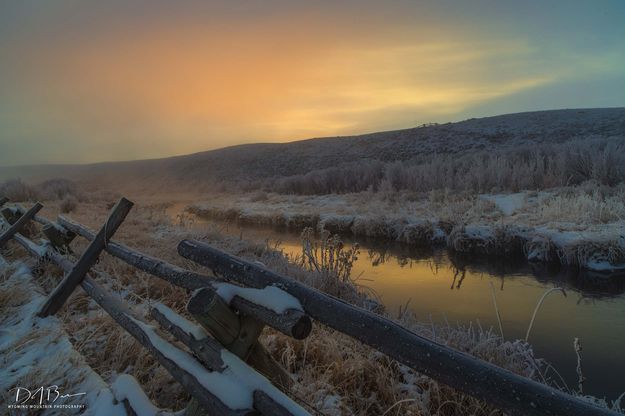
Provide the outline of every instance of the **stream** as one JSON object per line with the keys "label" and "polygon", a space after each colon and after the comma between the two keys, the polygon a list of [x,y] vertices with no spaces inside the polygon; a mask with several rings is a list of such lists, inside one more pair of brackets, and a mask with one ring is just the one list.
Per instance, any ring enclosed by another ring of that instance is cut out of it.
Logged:
{"label": "stream", "polygon": [[[420,321],[444,325],[469,324],[499,330],[493,299],[493,287],[501,318],[504,335],[507,340],[524,339],[533,313],[539,300],[548,289],[559,287],[565,290],[566,296],[557,290],[549,294],[538,311],[529,339],[536,355],[551,363],[570,388],[576,390],[578,385],[577,358],[573,344],[578,337],[582,346],[582,369],[584,377],[583,393],[615,401],[625,390],[625,276],[599,276],[573,269],[495,259],[476,259],[455,255],[444,249],[420,249],[402,244],[343,237],[346,245],[359,244],[360,253],[351,273],[358,283],[373,291],[391,314],[396,314],[406,304],[412,309]],[[285,254],[296,255],[301,253],[300,234],[263,227],[242,226],[193,217],[193,227],[199,229],[215,226],[223,233],[254,241],[265,241],[280,248]],[[170,215],[173,219],[178,214],[170,211]]]}

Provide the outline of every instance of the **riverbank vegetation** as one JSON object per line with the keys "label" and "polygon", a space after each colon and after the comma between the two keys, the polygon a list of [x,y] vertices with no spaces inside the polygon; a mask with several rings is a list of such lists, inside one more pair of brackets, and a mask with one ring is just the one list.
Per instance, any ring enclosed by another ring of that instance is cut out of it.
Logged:
{"label": "riverbank vegetation", "polygon": [[[495,415],[499,412],[468,396],[461,394],[401,365],[347,337],[321,325],[315,325],[312,335],[304,341],[297,341],[271,330],[265,330],[261,340],[297,381],[290,394],[299,401],[327,415]],[[198,270],[198,266],[179,257],[174,248],[182,238],[197,238],[246,258],[261,262],[269,268],[358,305],[389,316],[383,306],[365,290],[354,284],[350,274],[352,259],[358,255],[358,247],[345,248],[337,237],[325,232],[319,241],[310,230],[302,235],[302,257],[288,258],[276,247],[224,235],[214,228],[200,230],[185,227],[183,222],[174,224],[165,211],[166,205],[136,206],[116,235],[116,239],[171,262]],[[157,405],[177,409],[184,407],[189,397],[148,354],[143,354],[140,346],[79,290],[59,315],[62,329],[54,330],[77,351],[105,382],[112,383],[121,372],[133,375]],[[437,325],[430,322],[424,323],[405,307],[393,318],[415,332],[533,379],[567,389],[546,362],[535,357],[530,344],[524,341],[504,340],[494,330],[478,325]],[[115,278],[111,288],[139,310],[146,311],[146,306],[157,300],[185,315],[186,291],[149,276],[105,255],[96,266]],[[10,272],[28,258],[21,248],[12,245],[2,253],[13,265],[3,271],[0,323],[3,327],[28,304],[27,300],[13,295],[17,287]],[[108,209],[106,201],[92,201],[81,205],[71,217],[92,227],[100,223]],[[49,292],[63,275],[52,265],[30,263],[41,291]],[[47,205],[43,214],[52,218],[61,210],[60,202]],[[35,365],[21,375],[20,382],[41,374],[41,370]],[[73,245],[78,254],[87,244],[77,240]],[[24,339],[16,340],[17,344],[38,339],[24,333]],[[2,351],[3,355],[16,354],[17,350]],[[58,376],[51,367],[49,376]],[[616,402],[614,410],[621,409]]]}
{"label": "riverbank vegetation", "polygon": [[521,257],[534,261],[558,262],[565,265],[604,271],[615,271],[625,268],[625,185],[606,186],[592,180],[576,185],[536,191],[496,194],[477,194],[469,192],[454,192],[448,189],[417,193],[405,191],[398,191],[390,193],[368,191],[341,195],[284,195],[266,192],[261,199],[257,194],[224,194],[212,197],[209,201],[190,204],[187,211],[207,218],[236,222],[241,224],[270,226],[300,231],[306,227],[363,238],[390,240],[419,246],[438,245],[463,253]]}

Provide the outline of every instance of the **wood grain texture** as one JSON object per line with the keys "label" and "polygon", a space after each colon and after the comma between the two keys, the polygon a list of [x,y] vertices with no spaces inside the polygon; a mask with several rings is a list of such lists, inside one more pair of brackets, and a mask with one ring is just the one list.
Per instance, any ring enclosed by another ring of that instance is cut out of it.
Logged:
{"label": "wood grain texture", "polygon": [[[212,371],[221,371],[224,364],[221,358],[221,355],[224,348],[213,338],[209,337],[198,340],[171,321],[157,309],[152,308],[150,314],[165,329],[169,331],[174,337],[181,341]],[[254,391],[254,407],[260,414],[270,416],[278,415],[293,416],[290,412],[268,395],[261,391]],[[195,407],[190,404],[190,407]]]}

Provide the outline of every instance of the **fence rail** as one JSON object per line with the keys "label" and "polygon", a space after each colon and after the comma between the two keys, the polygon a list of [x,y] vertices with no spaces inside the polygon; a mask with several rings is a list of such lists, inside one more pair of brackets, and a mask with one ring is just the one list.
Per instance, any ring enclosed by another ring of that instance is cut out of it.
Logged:
{"label": "fence rail", "polygon": [[[199,241],[184,240],[177,246],[180,255],[210,269],[214,275],[200,274],[169,263],[110,240],[132,206],[130,202],[122,198],[98,233],[61,215],[55,223],[36,214],[42,206],[35,204],[29,211],[21,207],[1,211],[9,224],[7,230],[0,234],[0,245],[12,239],[24,247],[31,255],[57,264],[66,274],[60,285],[53,291],[41,312],[42,317],[57,312],[76,286],[80,285],[117,323],[132,335],[152,354],[193,397],[188,409],[197,409],[197,404],[216,414],[245,414],[288,415],[308,413],[248,366],[238,361],[232,365],[232,357],[238,357],[269,378],[272,383],[286,389],[292,382],[290,377],[271,357],[257,339],[266,324],[298,340],[309,336],[312,327],[311,318],[352,337],[402,363],[441,382],[484,401],[512,415],[616,415],[616,413],[501,368],[418,335],[383,317],[352,305],[269,270],[260,265],[237,257]],[[187,329],[195,325],[164,307],[151,308],[150,315],[158,324],[191,351],[191,355],[164,340],[147,324],[96,282],[92,275],[104,282],[111,277],[92,268],[102,250],[138,269],[194,292],[188,303],[187,312],[212,336],[198,338]],[[249,382],[236,386],[248,394],[246,403],[236,402],[222,391],[226,373],[224,364],[231,372],[233,367],[245,369],[243,378],[256,379],[256,388],[250,391]],[[255,290],[263,291],[269,288],[279,290],[281,295],[292,297],[301,307],[278,312],[248,295]],[[31,219],[42,225],[50,244],[37,245],[19,232]],[[62,252],[76,235],[91,242],[75,264]],[[235,295],[226,302],[223,291],[234,291]],[[0,197],[0,207],[8,201]]]}

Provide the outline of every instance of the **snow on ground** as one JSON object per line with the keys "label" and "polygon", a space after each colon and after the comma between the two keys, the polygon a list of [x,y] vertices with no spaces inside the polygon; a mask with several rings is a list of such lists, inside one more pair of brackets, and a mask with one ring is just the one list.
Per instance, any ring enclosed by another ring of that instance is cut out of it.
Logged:
{"label": "snow on ground", "polygon": [[[0,284],[0,293],[3,301],[0,305],[2,312],[0,319],[0,357],[2,364],[0,371],[0,391],[9,392],[2,405],[15,405],[17,397],[21,403],[28,395],[27,389],[35,396],[35,389],[43,388],[43,398],[35,397],[22,404],[28,406],[52,406],[39,410],[41,415],[69,414],[126,416],[123,404],[116,402],[113,394],[102,378],[87,365],[84,359],[73,347],[60,321],[55,317],[40,318],[36,315],[45,298],[40,288],[35,284],[26,266],[19,266],[10,278]],[[50,386],[58,386],[59,397],[53,402],[52,398],[56,397],[56,390],[52,387],[49,402],[46,389]]]}
{"label": "snow on ground", "polygon": [[[122,401],[126,401],[138,416],[182,416],[182,411],[174,413],[156,408],[133,377],[125,374],[119,375],[111,387],[87,364],[81,354],[74,349],[62,324],[56,317],[38,318],[36,314],[46,298],[40,287],[36,284],[27,266],[6,264],[0,267],[0,273],[12,273],[9,278],[0,283],[0,349],[0,391],[9,392],[2,405],[15,405],[16,399],[22,405],[35,407],[15,408],[15,412],[27,409],[40,415],[76,414],[100,416],[127,416],[127,411]],[[43,389],[43,397],[34,392],[39,388]],[[47,393],[50,386],[50,401]],[[32,398],[27,400],[30,393]]]}
{"label": "snow on ground", "polygon": [[505,215],[510,216],[516,211],[522,208],[525,204],[527,196],[526,192],[518,192],[520,193],[506,194],[502,194],[492,195],[488,194],[480,195],[480,198],[484,200],[493,202],[502,212]]}
{"label": "snow on ground", "polygon": [[140,385],[134,377],[126,374],[121,374],[116,379],[111,388],[118,400],[127,400],[137,416],[183,416],[185,411],[173,412],[165,411],[160,409],[153,404],[142,389]]}

